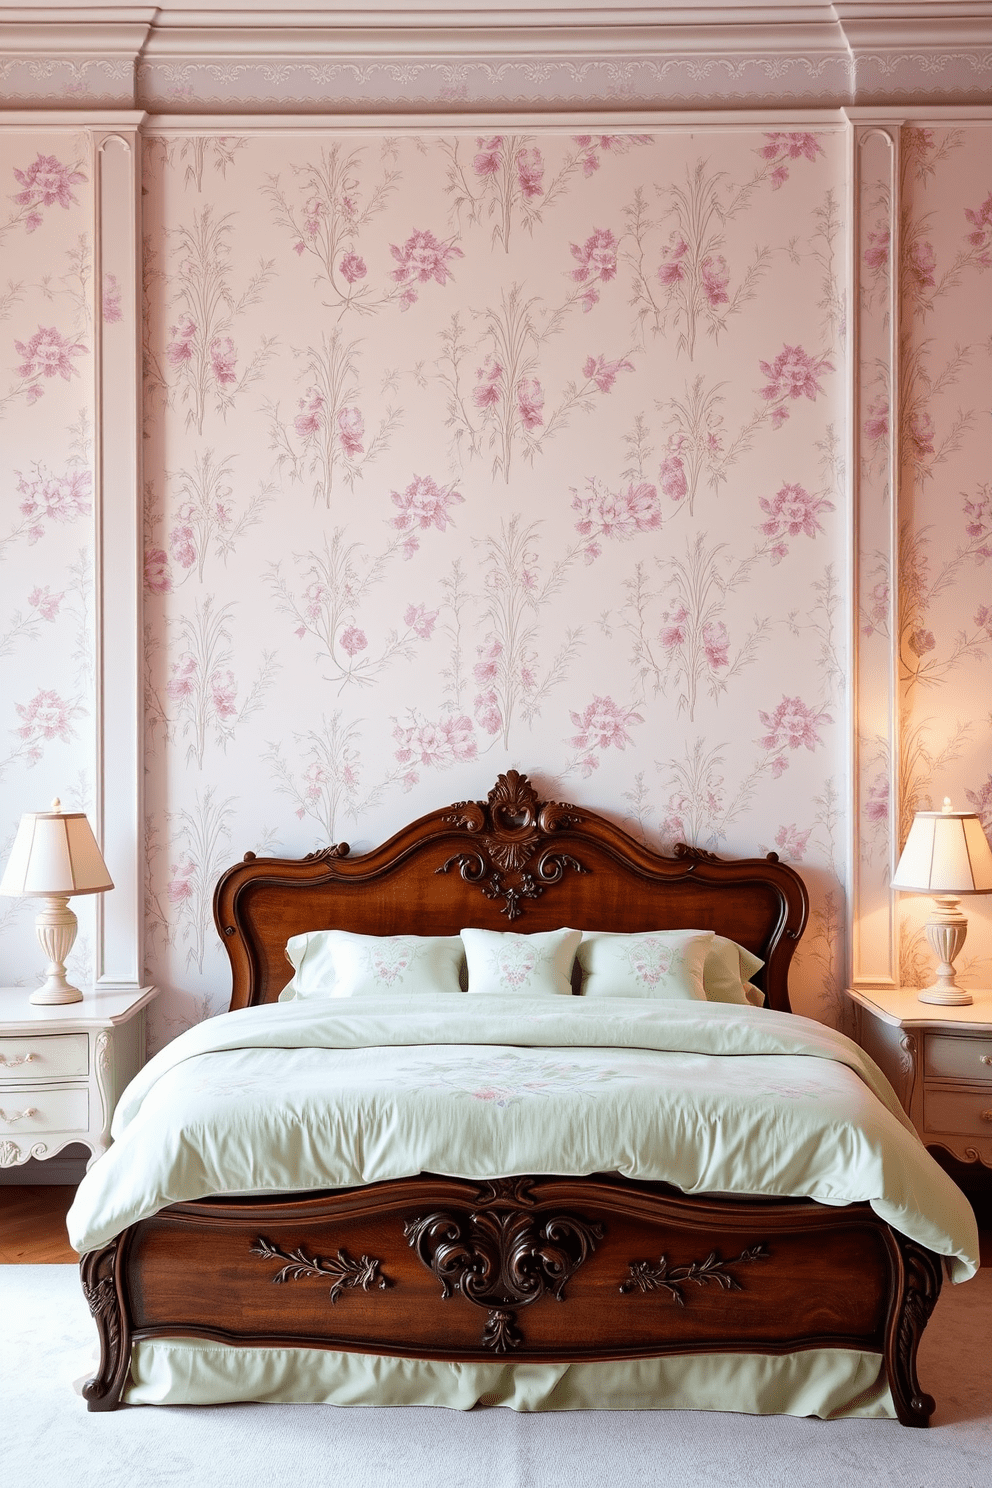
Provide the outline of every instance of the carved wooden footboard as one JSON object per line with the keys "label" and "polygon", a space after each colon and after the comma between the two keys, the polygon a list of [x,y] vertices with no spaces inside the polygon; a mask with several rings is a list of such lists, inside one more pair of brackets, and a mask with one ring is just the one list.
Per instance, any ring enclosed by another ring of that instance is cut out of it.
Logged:
{"label": "carved wooden footboard", "polygon": [[442,1360],[573,1362],[716,1352],[781,1354],[815,1348],[846,1348],[882,1354],[897,1414],[903,1425],[926,1426],[935,1403],[918,1385],[917,1344],[940,1292],[940,1259],[890,1229],[865,1205],[829,1209],[809,1201],[706,1199],[613,1178],[519,1178],[480,1183],[423,1175],[316,1197],[210,1200],[174,1205],[138,1223],[81,1262],[83,1286],[101,1336],[101,1367],[83,1391],[91,1410],[115,1409],[127,1385],[132,1341],[160,1337],[198,1337],[230,1344],[345,1350]]}

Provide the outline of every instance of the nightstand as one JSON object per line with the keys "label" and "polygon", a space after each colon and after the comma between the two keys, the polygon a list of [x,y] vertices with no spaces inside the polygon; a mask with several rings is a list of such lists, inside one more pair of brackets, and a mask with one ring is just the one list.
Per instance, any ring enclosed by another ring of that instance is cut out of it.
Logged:
{"label": "nightstand", "polygon": [[13,1167],[34,1158],[49,1159],[73,1142],[90,1147],[90,1164],[110,1146],[110,1123],[118,1097],[145,1061],[145,1011],[158,990],[152,987],[134,990],[87,992],[80,1003],[39,1007],[29,1002],[29,988],[0,988],[0,1167]]}
{"label": "nightstand", "polygon": [[919,1002],[917,988],[891,990],[848,991],[856,1015],[857,1041],[886,1074],[925,1145],[942,1147],[960,1162],[992,1165],[992,990],[973,991],[974,1003],[966,1006],[941,1006]]}

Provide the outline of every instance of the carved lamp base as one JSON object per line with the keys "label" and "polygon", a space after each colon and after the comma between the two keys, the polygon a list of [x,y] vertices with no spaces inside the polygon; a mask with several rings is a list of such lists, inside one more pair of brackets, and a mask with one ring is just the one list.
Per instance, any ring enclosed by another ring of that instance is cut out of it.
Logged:
{"label": "carved lamp base", "polygon": [[953,962],[963,947],[967,932],[967,919],[960,911],[960,900],[957,895],[934,895],[935,908],[925,927],[928,940],[938,959],[937,978],[933,984],[920,992],[918,1000],[928,1003],[949,1006],[969,1005],[974,1001],[970,992],[958,986]]}
{"label": "carved lamp base", "polygon": [[51,894],[43,897],[41,909],[36,919],[36,932],[40,943],[49,960],[45,982],[32,993],[29,1000],[33,1004],[49,1005],[74,1003],[83,1000],[82,992],[67,982],[65,963],[75,941],[78,925],[77,917],[68,905],[68,894]]}

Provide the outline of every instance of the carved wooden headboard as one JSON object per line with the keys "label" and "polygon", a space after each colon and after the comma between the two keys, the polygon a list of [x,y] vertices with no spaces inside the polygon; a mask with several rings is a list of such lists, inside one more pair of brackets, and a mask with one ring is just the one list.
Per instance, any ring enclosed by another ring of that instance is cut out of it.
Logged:
{"label": "carved wooden headboard", "polygon": [[287,939],[304,931],[337,928],[365,934],[452,935],[467,927],[537,932],[567,926],[587,930],[642,931],[675,928],[704,928],[733,938],[767,962],[756,978],[773,1008],[789,1011],[788,968],[808,915],[808,896],[800,876],[776,858],[731,860],[680,844],[671,858],[655,853],[599,814],[567,804],[540,801],[526,776],[512,770],[500,776],[485,802],[460,802],[421,817],[374,850],[352,858],[345,843],[296,859],[257,858],[251,853],[221,876],[214,897],[215,921],[232,962],[232,1009],[274,1001],[293,973],[284,955]]}

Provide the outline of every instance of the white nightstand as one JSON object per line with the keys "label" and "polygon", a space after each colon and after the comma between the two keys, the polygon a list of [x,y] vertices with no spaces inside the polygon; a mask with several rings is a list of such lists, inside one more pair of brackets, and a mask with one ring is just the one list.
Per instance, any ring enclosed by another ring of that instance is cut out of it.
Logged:
{"label": "white nightstand", "polygon": [[992,990],[974,991],[971,1006],[941,1006],[919,1002],[917,988],[892,990],[847,991],[855,1010],[858,1042],[885,1072],[925,1145],[942,1147],[961,1162],[980,1163],[992,1168]]}
{"label": "white nightstand", "polygon": [[28,1001],[30,988],[0,988],[0,1167],[13,1167],[34,1158],[49,1159],[73,1142],[90,1147],[91,1162],[109,1148],[111,1119],[118,1097],[145,1061],[145,1011],[158,989],[150,987],[136,990],[87,992],[80,1003],[58,1006],[34,1006]]}

